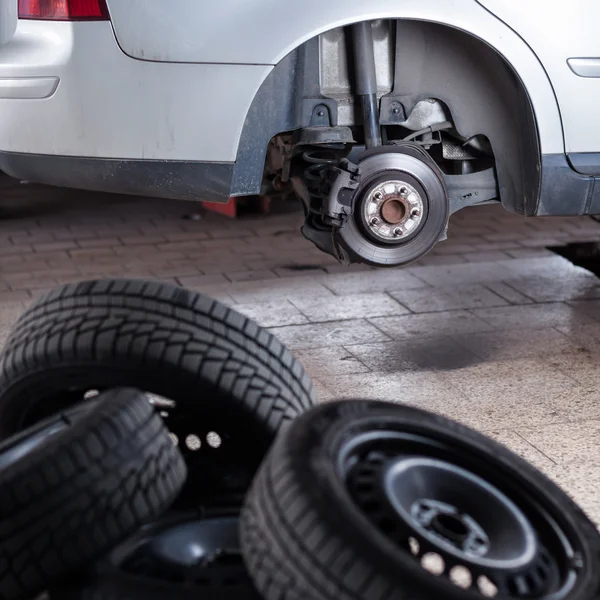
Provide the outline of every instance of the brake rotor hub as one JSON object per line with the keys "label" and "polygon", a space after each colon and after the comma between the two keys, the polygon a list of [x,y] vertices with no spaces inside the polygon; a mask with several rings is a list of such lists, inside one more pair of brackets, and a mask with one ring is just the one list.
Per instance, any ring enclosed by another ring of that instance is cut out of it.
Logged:
{"label": "brake rotor hub", "polygon": [[338,216],[334,231],[335,254],[343,263],[360,262],[376,266],[393,267],[407,264],[422,257],[444,236],[448,224],[449,202],[443,174],[424,149],[406,141],[361,154],[356,164],[347,162],[335,170],[326,203],[325,214]]}
{"label": "brake rotor hub", "polygon": [[370,190],[363,205],[363,217],[370,231],[375,237],[387,242],[398,240],[416,230],[421,223],[424,212],[424,201],[418,190],[408,182],[396,179],[381,182]]}

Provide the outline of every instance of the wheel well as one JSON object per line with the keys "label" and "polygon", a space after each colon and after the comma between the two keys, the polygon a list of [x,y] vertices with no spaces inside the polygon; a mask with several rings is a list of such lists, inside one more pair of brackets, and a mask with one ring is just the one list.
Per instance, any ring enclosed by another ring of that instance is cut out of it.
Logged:
{"label": "wheel well", "polygon": [[[540,146],[533,107],[523,83],[507,62],[490,46],[468,33],[445,25],[415,20],[382,20],[373,24],[380,97],[400,102],[407,116],[422,99],[437,98],[449,108],[457,130],[466,138],[478,135],[487,136],[493,150],[501,200],[505,207],[524,214],[533,214],[537,206],[540,187]],[[307,41],[289,54],[274,68],[260,88],[250,108],[239,144],[232,188],[233,195],[257,194],[260,190],[268,143],[275,135],[315,124],[313,111],[318,106],[330,125],[353,125],[353,66],[343,28],[338,28]]]}

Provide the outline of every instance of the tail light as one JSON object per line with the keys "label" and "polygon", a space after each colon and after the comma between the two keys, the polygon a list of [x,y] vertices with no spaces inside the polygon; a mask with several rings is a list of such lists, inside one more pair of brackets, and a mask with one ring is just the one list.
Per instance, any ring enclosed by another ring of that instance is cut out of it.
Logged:
{"label": "tail light", "polygon": [[32,19],[62,21],[95,20],[109,20],[109,15],[105,0],[19,0],[18,4],[19,10],[19,18],[24,19]]}

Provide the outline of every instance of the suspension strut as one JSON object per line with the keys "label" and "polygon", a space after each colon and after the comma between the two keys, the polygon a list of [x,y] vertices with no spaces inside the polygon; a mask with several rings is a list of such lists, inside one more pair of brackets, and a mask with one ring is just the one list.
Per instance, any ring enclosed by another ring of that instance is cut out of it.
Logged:
{"label": "suspension strut", "polygon": [[354,51],[356,92],[360,99],[362,110],[365,138],[365,144],[367,149],[382,145],[377,96],[377,89],[376,68],[374,54],[372,26],[370,21],[353,24],[351,31]]}

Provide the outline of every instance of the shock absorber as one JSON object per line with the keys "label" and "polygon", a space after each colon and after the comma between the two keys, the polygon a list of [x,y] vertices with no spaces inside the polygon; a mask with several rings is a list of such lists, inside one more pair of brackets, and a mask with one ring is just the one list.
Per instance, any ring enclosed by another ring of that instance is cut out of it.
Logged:
{"label": "shock absorber", "polygon": [[364,125],[365,143],[366,149],[381,146],[382,142],[377,96],[377,84],[372,27],[371,22],[367,21],[354,24],[351,30],[354,52],[356,92],[360,99]]}

